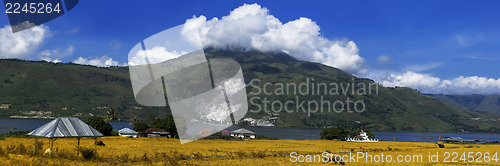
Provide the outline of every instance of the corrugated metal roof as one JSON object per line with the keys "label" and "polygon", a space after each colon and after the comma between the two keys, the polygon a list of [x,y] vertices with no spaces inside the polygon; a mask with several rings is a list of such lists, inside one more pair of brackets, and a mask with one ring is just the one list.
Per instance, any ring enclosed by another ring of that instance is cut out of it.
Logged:
{"label": "corrugated metal roof", "polygon": [[137,133],[137,132],[129,128],[124,128],[117,131],[120,133]]}
{"label": "corrugated metal roof", "polygon": [[38,128],[27,134],[28,135],[44,137],[53,138],[76,137],[101,137],[104,135],[98,131],[85,123],[81,120],[75,117],[60,117]]}
{"label": "corrugated metal roof", "polygon": [[157,128],[149,128],[143,131],[138,132],[141,133],[163,133],[168,134],[170,133],[165,130]]}
{"label": "corrugated metal roof", "polygon": [[255,132],[242,128],[240,129],[238,129],[231,132],[231,133],[244,134],[255,134]]}

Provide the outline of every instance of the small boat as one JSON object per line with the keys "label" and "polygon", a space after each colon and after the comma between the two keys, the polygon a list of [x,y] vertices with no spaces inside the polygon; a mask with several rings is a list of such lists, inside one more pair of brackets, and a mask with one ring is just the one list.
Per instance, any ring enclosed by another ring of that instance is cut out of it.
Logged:
{"label": "small boat", "polygon": [[372,139],[368,138],[367,133],[363,130],[362,130],[359,136],[355,136],[351,138],[347,138],[346,141],[355,142],[377,142],[380,140],[376,139]]}

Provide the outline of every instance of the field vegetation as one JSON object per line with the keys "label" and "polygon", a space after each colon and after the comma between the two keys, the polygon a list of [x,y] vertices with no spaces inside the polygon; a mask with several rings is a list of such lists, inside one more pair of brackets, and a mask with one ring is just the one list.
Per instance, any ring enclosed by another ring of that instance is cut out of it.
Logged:
{"label": "field vegetation", "polygon": [[[460,154],[467,152],[498,153],[500,145],[474,144],[445,144],[446,148],[440,148],[434,143],[402,142],[392,142],[384,141],[376,143],[362,143],[325,140],[241,140],[206,139],[195,141],[181,145],[178,139],[154,138],[141,138],[107,137],[99,138],[107,145],[103,146],[94,146],[94,139],[88,138],[81,139],[80,147],[77,147],[77,138],[56,139],[51,153],[45,153],[49,146],[48,139],[40,138],[12,138],[8,137],[0,141],[0,165],[133,165],[269,165],[273,164],[280,165],[294,165],[299,163],[291,163],[290,153],[295,152],[301,155],[319,155],[324,152],[342,154],[361,152],[367,152],[373,155],[411,155],[420,154],[424,156],[422,163],[377,163],[361,160],[357,162],[346,162],[345,165],[409,165],[434,164],[439,165],[450,164],[443,162],[443,152],[456,152]],[[440,163],[428,162],[427,155],[436,153],[440,153]],[[486,165],[499,165],[496,161],[477,163],[477,164]],[[460,161],[452,164],[466,165],[475,164],[467,162]],[[324,163],[321,161],[301,164],[319,165]],[[35,146],[42,150],[34,152]]]}

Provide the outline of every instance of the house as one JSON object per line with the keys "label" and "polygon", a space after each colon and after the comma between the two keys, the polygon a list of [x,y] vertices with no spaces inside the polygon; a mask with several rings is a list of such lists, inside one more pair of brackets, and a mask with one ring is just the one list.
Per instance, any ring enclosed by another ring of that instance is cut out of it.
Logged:
{"label": "house", "polygon": [[138,132],[138,133],[137,137],[142,138],[171,138],[171,136],[170,132],[168,132],[162,129],[154,128],[150,128],[143,131]]}
{"label": "house", "polygon": [[248,138],[255,139],[256,135],[255,132],[242,128],[240,129],[236,129],[238,130],[231,131],[231,136],[235,138],[239,138],[243,139]]}
{"label": "house", "polygon": [[12,105],[10,104],[1,104],[0,107],[0,109],[10,109],[8,108]]}
{"label": "house", "polygon": [[130,137],[137,138],[138,132],[135,131],[129,128],[125,128],[118,130],[119,134],[119,136],[126,137]]}

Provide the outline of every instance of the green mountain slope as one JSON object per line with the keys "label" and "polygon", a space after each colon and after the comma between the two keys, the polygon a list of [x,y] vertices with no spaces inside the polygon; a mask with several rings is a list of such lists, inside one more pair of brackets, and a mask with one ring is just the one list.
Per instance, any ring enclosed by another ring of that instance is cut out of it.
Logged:
{"label": "green mountain slope", "polygon": [[[422,94],[412,89],[400,87],[396,88],[385,88],[368,79],[358,78],[338,69],[317,63],[301,62],[284,53],[266,53],[255,51],[232,51],[212,49],[206,49],[207,57],[211,59],[216,58],[227,58],[236,60],[242,65],[245,82],[254,85],[247,88],[250,110],[256,110],[265,106],[261,99],[252,104],[250,100],[255,97],[266,98],[270,101],[279,101],[283,103],[294,100],[298,97],[302,101],[315,101],[319,103],[323,100],[344,102],[348,99],[355,101],[363,101],[365,109],[362,113],[345,111],[338,113],[323,107],[323,112],[308,113],[303,111],[294,104],[288,105],[287,109],[296,111],[290,112],[283,111],[278,112],[280,119],[277,125],[287,127],[309,127],[342,126],[349,128],[364,128],[374,130],[416,131],[456,131],[465,130],[477,132],[499,132],[495,127],[500,125],[499,121],[486,121],[477,119],[500,118],[497,114],[489,114],[476,112],[461,108]],[[120,119],[129,119],[136,115],[143,119],[153,116],[162,117],[169,112],[169,108],[146,107],[140,105],[134,100],[127,67],[102,68],[72,64],[60,64],[15,60],[0,60],[0,104],[11,104],[10,109],[0,109],[0,116],[5,117],[12,115],[33,115],[28,111],[50,111],[49,116],[88,116],[89,114],[104,115],[109,107],[116,109],[120,114]],[[280,88],[276,84],[300,84],[308,80],[317,84],[322,83],[344,85],[355,83],[356,91],[361,88],[359,84],[372,85],[378,88],[369,90],[372,94],[346,93],[320,95],[311,93],[305,94],[273,94],[269,95],[262,93],[254,95],[263,84],[270,83],[266,90],[273,91]],[[249,111],[245,117],[259,118],[266,117],[271,111]],[[273,108],[267,105],[267,110]]]}
{"label": "green mountain slope", "polygon": [[102,68],[72,64],[68,64],[14,60],[0,60],[0,104],[11,104],[9,109],[0,109],[0,116],[5,117],[13,115],[26,115],[31,116],[39,114],[43,112],[45,116],[70,116],[74,115],[83,116],[87,116],[91,114],[98,115],[104,115],[109,108],[117,109],[122,119],[127,119],[131,116],[138,115],[145,118],[149,114],[157,114],[164,115],[165,109],[142,107],[136,103],[133,97],[128,69],[115,67],[109,68]]}
{"label": "green mountain slope", "polygon": [[441,100],[448,103],[471,110],[485,112],[491,112],[500,113],[500,95],[481,95],[477,94],[471,95],[450,95],[432,94],[428,94],[428,95]]}
{"label": "green mountain slope", "polygon": [[[416,131],[457,131],[466,130],[471,131],[494,132],[499,121],[479,121],[473,118],[484,118],[488,117],[499,119],[498,115],[485,114],[471,111],[461,108],[422,94],[412,89],[403,87],[393,88],[378,87],[378,94],[366,95],[350,94],[344,95],[299,95],[301,99],[307,101],[312,100],[321,101],[321,96],[331,101],[345,101],[347,97],[355,101],[364,100],[366,110],[361,113],[350,113],[346,112],[338,113],[332,111],[328,112],[325,107],[322,112],[313,113],[309,117],[307,112],[295,111],[294,113],[280,112],[281,121],[280,126],[295,127],[305,127],[343,126],[349,128],[356,128],[360,127],[375,130]],[[303,62],[294,59],[283,53],[263,53],[255,51],[239,52],[207,49],[206,53],[211,58],[229,58],[234,59],[242,65],[247,85],[253,79],[263,80],[256,86],[262,88],[265,83],[277,84],[275,83],[294,83],[298,84],[306,82],[307,78],[315,78],[314,83],[335,83],[339,84],[360,83],[367,85],[375,83],[371,80],[355,77],[338,69],[317,63]],[[279,101],[284,102],[296,99],[296,95],[268,95],[260,93],[259,97],[266,98],[271,101]],[[249,111],[246,116],[258,118],[264,116],[267,112],[263,111],[256,113]],[[249,86],[246,92],[258,92],[257,88]],[[258,108],[249,103],[250,110]],[[255,95],[249,94],[247,99],[251,100]],[[268,106],[269,113],[273,113],[271,107]],[[270,90],[280,88],[271,86]],[[261,109],[265,106],[260,103]],[[297,108],[289,108],[293,110]]]}

